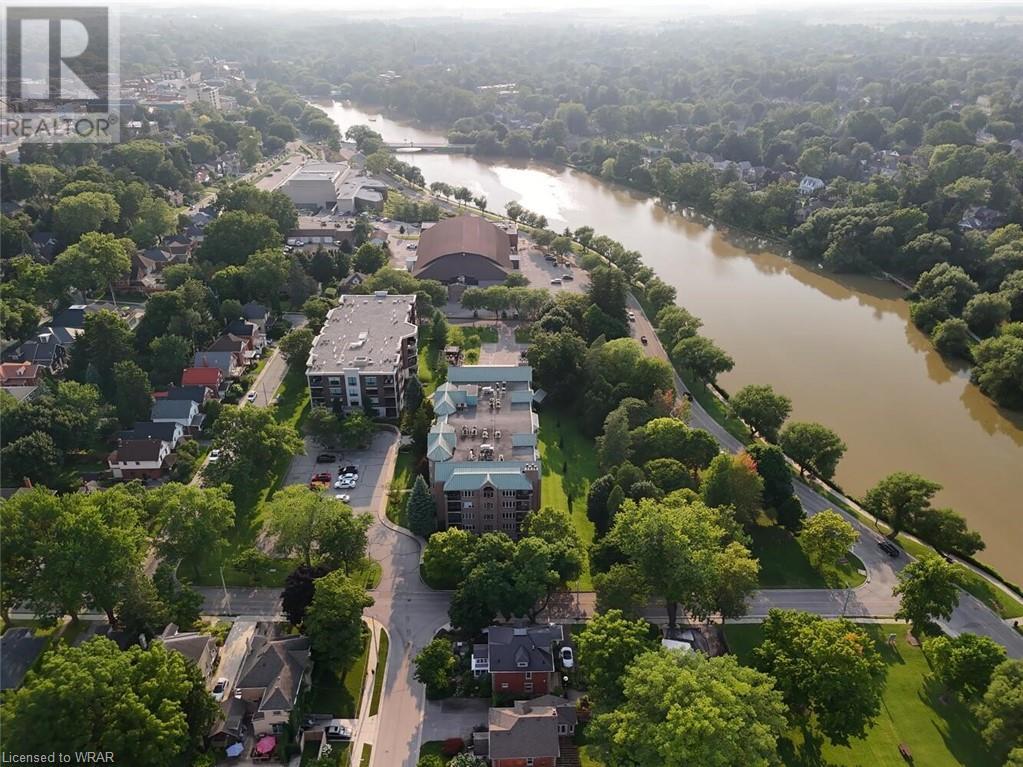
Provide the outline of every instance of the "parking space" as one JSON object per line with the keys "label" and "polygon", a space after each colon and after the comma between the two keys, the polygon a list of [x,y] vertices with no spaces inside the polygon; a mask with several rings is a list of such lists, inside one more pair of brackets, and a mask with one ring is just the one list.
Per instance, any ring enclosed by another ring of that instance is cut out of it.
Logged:
{"label": "parking space", "polygon": [[[580,293],[585,291],[589,283],[588,274],[581,268],[555,264],[545,259],[544,254],[537,248],[520,248],[520,270],[529,281],[532,287],[548,289],[554,293],[564,291]],[[559,280],[561,284],[550,284],[553,279]],[[564,280],[566,274],[571,275],[572,279]]]}
{"label": "parking space", "polygon": [[451,698],[438,701],[427,701],[423,727],[423,741],[440,741],[450,738],[461,738],[467,740],[477,725],[486,725],[490,700],[483,698]]}
{"label": "parking space", "polygon": [[[386,495],[390,478],[383,476],[383,466],[387,450],[393,441],[393,435],[380,431],[375,436],[370,446],[364,450],[323,450],[310,437],[305,439],[306,454],[293,457],[286,480],[286,484],[308,484],[314,474],[325,472],[331,475],[331,486],[324,491],[332,494],[344,494],[350,496],[349,504],[356,510],[370,510]],[[349,465],[357,467],[359,478],[355,488],[335,489],[332,483],[337,479],[339,469]],[[316,463],[317,456],[325,453],[333,455],[337,460],[329,463]]]}

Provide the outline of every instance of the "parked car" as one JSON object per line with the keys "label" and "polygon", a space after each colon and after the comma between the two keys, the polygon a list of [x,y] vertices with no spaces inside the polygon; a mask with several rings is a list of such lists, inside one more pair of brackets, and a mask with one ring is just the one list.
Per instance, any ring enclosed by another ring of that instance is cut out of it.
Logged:
{"label": "parked car", "polygon": [[328,453],[322,453],[317,455],[316,459],[316,463],[334,463],[337,459],[336,455]]}
{"label": "parked car", "polygon": [[574,665],[574,656],[572,648],[565,646],[560,649],[559,654],[562,666],[566,669],[571,669]]}
{"label": "parked car", "polygon": [[216,462],[220,459],[221,455],[221,450],[215,448],[210,451],[208,457],[208,462],[212,463]]}
{"label": "parked car", "polygon": [[334,489],[351,489],[357,486],[357,480],[352,478],[339,478],[334,484]]}
{"label": "parked car", "polygon": [[310,482],[324,482],[329,483],[331,479],[330,472],[319,472],[314,474],[311,478]]}
{"label": "parked car", "polygon": [[550,284],[552,285],[559,286],[562,284],[562,280],[559,278],[555,278],[550,280]]}
{"label": "parked car", "polygon": [[899,557],[901,553],[900,549],[893,543],[884,537],[877,542],[879,548],[893,558]]}
{"label": "parked car", "polygon": [[250,391],[246,396],[246,400],[251,403],[255,401],[257,396],[256,392],[252,391]]}
{"label": "parked car", "polygon": [[218,678],[211,691],[212,696],[215,701],[220,702],[226,697],[229,681],[226,677]]}
{"label": "parked car", "polygon": [[567,273],[562,275],[561,279],[564,281],[573,281],[574,279],[573,275]]}
{"label": "parked car", "polygon": [[640,339],[642,344],[644,345],[648,345],[648,339],[644,334]]}
{"label": "parked car", "polygon": [[339,477],[354,477],[357,479],[359,475],[358,467],[353,465],[348,465],[340,468],[338,474],[339,472]]}
{"label": "parked car", "polygon": [[324,730],[327,740],[340,740],[345,741],[351,739],[351,731],[349,727],[339,722],[333,721],[324,728]]}
{"label": "parked car", "polygon": [[339,494],[335,494],[335,499],[345,503],[350,503],[350,495],[341,493],[337,493]]}
{"label": "parked car", "polygon": [[630,311],[627,312],[627,316],[629,321],[634,322],[636,321],[636,316],[634,312],[630,310]]}

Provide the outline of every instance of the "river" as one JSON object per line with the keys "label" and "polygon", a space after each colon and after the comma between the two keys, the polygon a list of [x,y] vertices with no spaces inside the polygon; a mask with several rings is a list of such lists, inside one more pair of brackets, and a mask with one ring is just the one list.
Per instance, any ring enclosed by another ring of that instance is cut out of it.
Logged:
{"label": "river", "polygon": [[[587,225],[639,252],[659,276],[678,290],[678,302],[704,320],[703,332],[735,358],[735,369],[719,379],[728,392],[750,383],[768,383],[793,400],[792,419],[818,421],[835,430],[849,446],[835,479],[848,492],[859,496],[885,475],[897,470],[917,472],[944,485],[935,504],[958,509],[982,535],[988,547],[979,557],[1016,583],[1023,583],[1023,422],[1022,416],[997,409],[970,381],[967,367],[944,361],[910,321],[902,290],[873,278],[830,275],[764,250],[736,245],[714,227],[665,210],[648,196],[610,184],[583,172],[538,163],[443,154],[409,153],[400,158],[421,167],[426,180],[466,186],[487,197],[489,209],[499,211],[511,200],[547,217],[552,230]],[[390,142],[444,142],[443,133],[410,126],[346,104],[323,105],[343,131],[353,124],[368,124]]]}

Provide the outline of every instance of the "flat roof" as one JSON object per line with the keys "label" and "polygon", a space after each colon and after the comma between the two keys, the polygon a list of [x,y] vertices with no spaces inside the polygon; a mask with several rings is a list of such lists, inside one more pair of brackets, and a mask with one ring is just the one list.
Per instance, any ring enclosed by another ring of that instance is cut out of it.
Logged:
{"label": "flat roof", "polygon": [[323,328],[315,339],[307,363],[307,375],[339,374],[346,370],[357,369],[361,372],[375,372],[390,373],[398,366],[402,339],[417,334],[417,326],[408,320],[416,299],[416,295],[394,295],[384,292],[371,295],[342,295],[338,306],[328,312]]}
{"label": "flat roof", "polygon": [[337,177],[346,173],[350,167],[345,163],[309,162],[299,166],[288,176],[283,180],[282,185],[293,182],[316,181],[328,181],[333,182]]}

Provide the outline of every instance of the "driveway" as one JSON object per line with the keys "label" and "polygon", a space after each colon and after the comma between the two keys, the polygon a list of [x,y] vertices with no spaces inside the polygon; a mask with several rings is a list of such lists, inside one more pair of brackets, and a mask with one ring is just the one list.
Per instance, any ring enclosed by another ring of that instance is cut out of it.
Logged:
{"label": "driveway", "polygon": [[[529,281],[531,287],[549,289],[552,293],[563,292],[583,293],[589,284],[589,275],[583,269],[576,267],[560,266],[546,261],[543,254],[538,248],[523,246],[519,248],[520,262],[520,271]],[[563,281],[561,285],[552,285],[551,280],[556,278],[560,279],[566,274],[571,274],[574,278],[569,281]]]}
{"label": "driveway", "polygon": [[423,741],[437,741],[449,738],[461,738],[467,741],[476,726],[487,724],[489,700],[484,698],[450,698],[440,701],[427,701],[423,730]]}
{"label": "driveway", "polygon": [[520,361],[520,352],[527,348],[528,344],[520,344],[515,339],[515,326],[504,322],[498,322],[495,326],[498,333],[498,341],[493,343],[485,343],[481,345],[479,364],[484,365],[517,365]]}

